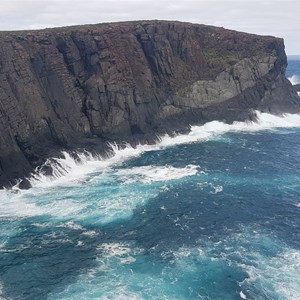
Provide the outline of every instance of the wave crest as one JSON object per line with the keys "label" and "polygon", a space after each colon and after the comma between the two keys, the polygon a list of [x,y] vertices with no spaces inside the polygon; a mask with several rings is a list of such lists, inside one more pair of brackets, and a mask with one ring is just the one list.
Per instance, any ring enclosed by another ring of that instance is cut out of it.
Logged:
{"label": "wave crest", "polygon": [[[277,116],[265,113],[256,112],[257,118],[257,122],[235,122],[232,124],[227,124],[217,121],[213,121],[200,126],[191,126],[189,134],[180,134],[175,136],[165,135],[158,137],[157,144],[139,144],[134,147],[128,144],[119,145],[115,143],[108,144],[110,150],[103,155],[95,155],[86,151],[76,153],[75,157],[66,152],[62,152],[62,158],[52,158],[47,160],[44,165],[36,170],[37,172],[28,179],[33,187],[46,187],[54,184],[77,183],[84,180],[90,174],[103,171],[108,169],[115,165],[120,164],[134,157],[137,157],[148,151],[156,151],[161,150],[167,147],[172,147],[178,145],[210,140],[227,132],[252,132],[264,130],[268,130],[278,128],[287,128],[300,127],[300,115],[292,114],[286,114],[282,116]],[[42,171],[44,167],[52,169],[50,177]],[[12,190],[19,191],[17,184]],[[168,172],[173,171],[169,168]],[[146,170],[151,173],[151,170]],[[153,179],[147,178],[151,181]]]}
{"label": "wave crest", "polygon": [[288,79],[293,85],[298,84],[300,83],[300,77],[297,75],[293,75],[290,77],[288,77]]}

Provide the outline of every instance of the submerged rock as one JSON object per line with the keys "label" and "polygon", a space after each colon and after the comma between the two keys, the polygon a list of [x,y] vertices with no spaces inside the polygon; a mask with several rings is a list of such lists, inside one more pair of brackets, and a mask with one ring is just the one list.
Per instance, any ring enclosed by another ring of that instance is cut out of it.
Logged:
{"label": "submerged rock", "polygon": [[107,140],[151,140],[155,135],[166,132],[185,130],[191,124],[199,124],[215,119],[228,122],[255,118],[253,110],[275,113],[300,112],[299,97],[291,84],[285,77],[287,62],[283,40],[279,38],[242,33],[217,27],[169,21],[141,21],[67,27],[34,31],[0,32],[0,185],[4,185],[13,179],[28,174],[48,157],[63,149],[83,148],[87,145],[93,145],[97,148]]}

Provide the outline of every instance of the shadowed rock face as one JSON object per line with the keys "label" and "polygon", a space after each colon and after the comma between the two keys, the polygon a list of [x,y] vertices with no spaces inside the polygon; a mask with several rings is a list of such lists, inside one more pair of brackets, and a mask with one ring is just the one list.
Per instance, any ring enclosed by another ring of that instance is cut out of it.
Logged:
{"label": "shadowed rock face", "polygon": [[121,23],[90,25],[34,31],[0,32],[0,185],[4,185],[13,179],[28,174],[47,157],[56,154],[59,150],[83,147],[100,150],[107,139],[131,140],[153,136],[160,133],[187,128],[189,124],[199,124],[215,119],[228,122],[253,118],[252,108],[273,113],[300,112],[300,98],[285,76],[287,62],[282,39],[246,34],[215,27],[176,22],[156,21],[142,21]]}
{"label": "shadowed rock face", "polygon": [[300,92],[300,84],[296,84],[294,85],[293,85],[297,92]]}

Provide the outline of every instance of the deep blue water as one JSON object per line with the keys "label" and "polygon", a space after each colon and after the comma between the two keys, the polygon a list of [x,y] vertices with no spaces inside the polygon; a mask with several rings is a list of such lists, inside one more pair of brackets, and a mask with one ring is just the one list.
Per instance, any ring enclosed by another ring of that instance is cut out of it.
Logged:
{"label": "deep blue water", "polygon": [[[58,180],[52,183],[44,182],[25,192],[2,192],[0,206],[0,299],[156,299],[300,299],[300,128],[287,128],[283,127],[263,130],[220,130],[213,134],[206,128],[208,135],[197,142],[176,144],[150,149],[142,153],[131,149],[121,153],[114,163],[91,162],[73,169],[72,180]],[[291,61],[288,76],[300,74],[300,70]]]}
{"label": "deep blue water", "polygon": [[300,71],[299,73],[300,67],[300,56],[292,56],[289,58],[288,56],[288,67],[286,72],[286,76],[289,77],[293,77],[291,76],[296,75],[299,79],[300,81]]}

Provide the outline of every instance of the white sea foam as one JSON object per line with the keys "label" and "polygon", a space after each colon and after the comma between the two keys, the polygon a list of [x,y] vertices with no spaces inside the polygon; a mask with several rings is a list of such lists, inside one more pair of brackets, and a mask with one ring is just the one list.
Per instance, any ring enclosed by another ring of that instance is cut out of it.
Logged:
{"label": "white sea foam", "polygon": [[[292,75],[292,76],[288,78],[293,85],[298,84],[300,83],[300,76],[296,75]],[[297,93],[300,98],[300,92],[297,92]]]}
{"label": "white sea foam", "polygon": [[[299,280],[300,282],[300,251],[289,247],[272,237],[261,232],[245,230],[243,233],[229,236],[227,240],[223,242],[227,252],[223,253],[222,258],[227,261],[231,261],[231,257],[240,257],[242,262],[237,265],[248,273],[248,278],[239,284],[243,290],[251,295],[251,289],[256,286],[270,297],[293,300],[300,299]],[[279,253],[273,256],[268,255],[268,251],[273,251]]]}
{"label": "white sea foam", "polygon": [[293,85],[298,84],[300,83],[300,77],[297,75],[293,75],[287,79],[289,79],[289,80]]}
{"label": "white sea foam", "polygon": [[[251,298],[255,297],[256,289],[264,292],[264,297],[270,299],[276,298],[294,300],[300,299],[300,291],[299,287],[300,277],[300,251],[297,249],[290,248],[268,235],[244,228],[243,233],[228,235],[227,239],[217,242],[209,242],[206,246],[182,247],[171,253],[174,258],[174,264],[184,272],[189,272],[198,271],[197,262],[201,262],[201,266],[208,265],[207,261],[223,264],[244,270],[249,275],[243,281],[239,283],[241,289],[240,296],[243,299],[248,299],[247,294]],[[268,255],[268,250],[275,250],[279,253],[273,256]],[[163,254],[163,256],[170,257],[170,252]],[[218,254],[218,247],[220,247],[221,253]]]}
{"label": "white sea foam", "polygon": [[5,298],[4,299],[3,292],[3,285],[1,281],[0,282],[0,300],[9,300]]}
{"label": "white sea foam", "polygon": [[188,134],[181,134],[174,136],[165,135],[158,138],[158,143],[150,145],[138,145],[134,147],[127,145],[121,147],[115,144],[110,144],[111,151],[105,156],[93,155],[87,152],[77,154],[80,159],[74,159],[71,155],[66,152],[62,153],[64,157],[47,160],[46,165],[50,165],[53,169],[53,176],[46,176],[40,173],[31,177],[30,180],[33,187],[45,187],[60,184],[68,184],[72,183],[77,184],[84,181],[87,175],[96,172],[100,172],[134,157],[140,156],[143,152],[159,150],[181,144],[186,144],[201,141],[205,141],[221,135],[227,132],[238,132],[240,131],[249,132],[279,128],[285,128],[300,127],[300,115],[292,114],[286,114],[283,116],[276,116],[265,113],[256,112],[258,118],[258,122],[235,122],[232,124],[227,124],[217,121],[213,121],[200,126],[192,126]]}
{"label": "white sea foam", "polygon": [[[104,243],[97,248],[99,254],[92,269],[79,275],[76,282],[73,282],[62,291],[57,294],[53,294],[49,296],[49,300],[54,300],[58,299],[65,300],[69,300],[74,299],[74,293],[78,299],[97,299],[101,300],[116,299],[134,300],[143,299],[171,299],[178,300],[183,297],[170,297],[164,293],[168,288],[169,282],[165,280],[162,276],[169,276],[158,273],[154,273],[149,276],[149,270],[153,265],[145,260],[145,264],[149,265],[149,269],[147,269],[139,271],[141,262],[137,262],[137,257],[141,258],[143,250],[127,243]],[[130,264],[136,264],[134,269]],[[169,286],[172,290],[175,286]]]}
{"label": "white sea foam", "polygon": [[70,154],[66,152],[62,152],[63,158],[55,158],[46,161],[45,165],[52,167],[53,171],[53,176],[47,176],[40,172],[30,178],[30,181],[33,187],[46,187],[51,186],[57,184],[70,184],[72,183],[77,184],[84,181],[87,175],[97,171],[102,171],[108,168],[113,165],[140,154],[136,151],[131,151],[131,147],[129,145],[123,149],[121,149],[115,145],[111,144],[112,155],[110,156],[111,153],[104,157],[98,155],[93,155],[87,152],[77,153],[78,159],[73,158]]}
{"label": "white sea foam", "polygon": [[[180,293],[181,284],[187,277],[200,279],[199,272],[203,274],[204,284],[209,276],[214,276],[214,272],[222,271],[222,267],[244,270],[249,275],[239,284],[240,288],[238,292],[241,299],[257,298],[261,297],[271,299],[289,299],[293,300],[300,299],[299,289],[300,251],[293,249],[287,248],[274,256],[264,255],[265,248],[260,254],[260,245],[255,243],[260,241],[268,246],[282,249],[283,245],[266,236],[250,230],[242,233],[229,235],[227,239],[217,242],[211,242],[206,245],[191,247],[182,247],[175,251],[170,250],[162,255],[162,259],[167,259],[170,263],[165,265],[161,272],[151,272],[153,266],[151,262],[144,261],[146,272],[136,271],[143,256],[143,250],[129,244],[119,243],[104,243],[98,247],[99,255],[95,266],[90,271],[80,275],[77,282],[72,283],[64,291],[50,299],[71,299],[75,291],[78,298],[87,299],[95,295],[101,295],[99,299],[141,299],[145,298],[162,299],[181,299],[185,297]],[[136,286],[143,286],[142,292],[134,287]],[[218,247],[224,249],[220,255],[218,252]],[[264,295],[256,295],[257,291],[262,292]],[[253,247],[247,246],[248,240]],[[146,268],[149,262],[149,269]],[[254,245],[252,239],[254,235]]]}
{"label": "white sea foam", "polygon": [[145,299],[137,292],[135,292],[129,291],[127,287],[125,286],[121,286],[123,287],[117,287],[112,290],[114,291],[107,291],[107,293],[99,298],[99,300],[109,300],[113,299],[118,300],[140,300]]}
{"label": "white sea foam", "polygon": [[[89,182],[96,182],[106,174],[113,180],[111,176],[115,172],[127,183],[131,180],[137,180],[144,184],[167,179],[178,179],[196,174],[199,167],[191,165],[181,169],[168,166],[157,167],[151,166],[144,166],[128,169],[112,168],[127,160],[140,155],[148,151],[157,151],[180,144],[185,144],[212,139],[227,132],[250,132],[285,127],[300,127],[300,115],[287,114],[282,117],[257,112],[258,122],[236,122],[231,125],[216,121],[210,122],[202,126],[192,126],[189,134],[183,134],[172,137],[165,135],[159,138],[158,143],[151,145],[138,145],[134,147],[128,145],[121,147],[115,144],[110,145],[111,151],[105,156],[94,156],[89,153],[78,153],[79,159],[74,159],[68,152],[63,152],[63,158],[52,159],[47,161],[54,169],[52,178],[39,173],[30,179],[33,186],[29,191],[21,191],[16,187],[9,191],[5,190],[0,190],[0,216],[28,216],[46,214],[63,217],[81,215],[87,205],[84,201],[86,190],[89,186]],[[103,194],[101,205],[109,207],[102,210],[104,214],[109,220],[120,211],[128,212],[135,208],[138,202],[143,203],[147,200],[144,195],[136,194],[131,194],[129,199],[125,194],[129,192],[123,189],[119,195],[115,195],[114,199],[105,200]],[[148,192],[154,196],[158,191]],[[100,185],[104,182],[102,178],[97,184]],[[214,192],[221,192],[221,188],[217,188]],[[45,199],[37,204],[37,199]],[[78,188],[75,193],[71,187]],[[66,188],[60,191],[57,187]],[[133,175],[126,178],[126,174]]]}
{"label": "white sea foam", "polygon": [[125,183],[141,182],[147,184],[154,182],[160,182],[172,180],[179,179],[197,174],[199,166],[192,165],[188,165],[183,168],[177,168],[170,166],[152,166],[148,166],[134,167],[130,169],[121,169],[117,171],[117,175],[120,176],[121,180]]}
{"label": "white sea foam", "polygon": [[[62,218],[67,217],[73,217],[80,214],[80,212],[86,207],[86,203],[75,200],[75,193],[73,198],[71,193],[69,198],[64,191],[55,191],[55,188],[52,189],[46,188],[35,188],[31,190],[16,193],[11,191],[0,191],[0,217],[7,217],[11,218],[18,217],[25,217],[41,215],[51,215]],[[77,197],[81,194],[77,193]]]}
{"label": "white sea foam", "polygon": [[[128,244],[116,243],[104,243],[97,247],[97,248],[101,253],[101,260],[105,259],[103,258],[111,260],[113,258],[118,260],[120,264],[126,265],[129,264],[134,263],[136,260],[134,256],[141,253],[143,250],[139,248],[133,247],[132,246]],[[113,263],[112,261],[108,261],[110,262],[106,262],[109,264]]]}
{"label": "white sea foam", "polygon": [[85,231],[81,233],[82,235],[90,237],[95,237],[99,235],[100,234],[93,230],[87,230],[89,231]]}
{"label": "white sea foam", "polygon": [[103,251],[104,254],[108,256],[121,256],[129,254],[131,252],[131,248],[127,245],[119,243],[104,243],[97,247],[97,249]]}
{"label": "white sea foam", "polygon": [[299,280],[300,282],[300,251],[295,249],[288,249],[280,254],[270,259],[262,256],[255,252],[255,266],[252,265],[242,266],[247,272],[250,278],[244,281],[244,283],[259,284],[269,288],[265,291],[271,294],[273,290],[282,297],[282,299],[296,300],[300,299]]}
{"label": "white sea foam", "polygon": [[56,225],[56,227],[67,228],[75,230],[83,230],[84,228],[82,226],[71,221],[66,222],[61,224]]}
{"label": "white sea foam", "polygon": [[[123,149],[112,144],[112,156],[108,158],[96,157],[86,153],[82,154],[82,158],[80,162],[73,159],[68,153],[64,153],[65,158],[59,159],[53,178],[46,177],[40,174],[32,179],[34,188],[28,191],[20,191],[16,188],[11,191],[0,191],[0,216],[27,216],[43,214],[50,214],[77,218],[82,215],[91,216],[93,211],[98,215],[106,216],[107,220],[111,220],[125,211],[125,215],[139,204],[147,200],[148,196],[142,192],[142,195],[133,193],[129,195],[126,189],[113,196],[114,199],[106,199],[100,202],[103,195],[99,196],[99,200],[89,204],[100,205],[82,214],[87,205],[84,201],[73,201],[73,194],[67,199],[62,200],[57,196],[56,185],[68,186],[71,184],[80,185],[91,172],[104,172],[114,174],[121,177],[128,174],[134,177],[142,176],[138,180],[143,183],[148,183],[160,181],[169,175],[168,179],[179,179],[178,175],[190,176],[195,175],[200,167],[191,165],[184,168],[176,168],[169,166],[145,166],[128,169],[109,169],[114,165],[121,163],[130,158],[138,156],[147,151],[159,150],[179,144],[185,144],[210,139],[225,132],[234,131],[254,131],[270,129],[280,127],[300,127],[300,115],[286,115],[282,118],[265,114],[259,114],[259,123],[243,123],[239,122],[229,125],[216,121],[200,126],[193,126],[189,135],[179,135],[175,137],[163,136],[156,145],[139,145],[135,148],[128,146]],[[272,278],[272,286],[288,299],[300,299],[299,290],[297,293],[297,285],[299,281],[299,271],[300,254],[294,250],[288,250],[269,262],[265,257],[261,257],[261,267],[241,266],[247,270],[251,280],[254,280],[255,276],[262,278],[267,274],[274,274],[276,279]],[[141,296],[126,289],[127,280],[136,279],[140,282],[142,274],[130,277],[128,273],[115,275],[122,276],[120,280],[115,277],[106,283],[109,288],[101,299],[117,299],[120,292],[120,299],[139,299]],[[129,246],[115,243],[100,245],[98,250],[103,250],[107,255],[106,259],[115,258],[125,265],[133,263],[135,259]],[[87,299],[90,295],[90,288],[96,290],[102,286],[102,282],[95,284],[87,279],[81,287],[84,292],[83,299]],[[39,207],[35,199],[30,196],[48,192],[54,200]],[[155,275],[148,284],[149,290],[157,286],[163,286],[164,283],[160,276],[155,279]],[[177,257],[190,257],[190,249],[176,253]],[[82,229],[75,223],[70,222],[65,225],[76,230]],[[198,248],[197,252],[199,256],[206,256],[203,249]],[[223,191],[221,185],[214,187],[215,193]],[[157,191],[148,190],[152,197],[156,195]],[[282,274],[289,275],[286,280],[281,280]],[[149,281],[149,276],[145,274],[145,285]],[[59,299],[72,299],[67,296],[63,296]],[[92,235],[96,233],[91,231],[86,233]],[[112,292],[115,284],[118,288]],[[272,264],[279,270],[271,268]],[[99,214],[99,206],[103,208]],[[106,264],[104,268],[111,268]],[[228,259],[226,256],[219,259]],[[77,288],[80,283],[75,283]],[[84,190],[82,196],[86,195]],[[188,262],[184,267],[189,266]],[[62,194],[67,193],[63,190]]]}
{"label": "white sea foam", "polygon": [[[50,219],[55,218],[57,225],[77,230],[85,230],[81,227],[77,224],[94,223],[105,224],[120,219],[125,219],[131,216],[134,209],[138,206],[143,205],[150,199],[155,197],[162,191],[160,187],[163,183],[154,186],[148,185],[143,188],[128,184],[120,184],[120,180],[115,180],[122,177],[116,174],[118,167],[115,171],[112,169],[98,175],[84,185],[78,184],[74,186],[69,184],[53,186],[39,187],[35,187],[27,191],[17,193],[9,192],[4,193],[4,198],[0,198],[0,216],[15,218],[42,215],[47,215]],[[90,232],[86,235],[92,235],[96,233]],[[64,220],[72,220],[73,222],[67,222]]]}
{"label": "white sea foam", "polygon": [[300,127],[300,115],[294,114],[286,114],[282,116],[277,116],[265,113],[256,112],[257,118],[257,122],[235,122],[232,124],[226,124],[222,122],[217,121],[213,121],[205,124],[201,126],[192,126],[190,132],[184,135],[180,135],[173,137],[166,135],[160,138],[160,142],[158,144],[159,147],[167,147],[174,146],[180,144],[186,144],[195,142],[208,140],[227,132],[251,132],[255,131],[268,130],[278,128],[287,128]]}
{"label": "white sea foam", "polygon": [[217,185],[218,186],[213,186],[214,188],[214,192],[215,194],[220,193],[223,191],[223,186]]}
{"label": "white sea foam", "polygon": [[37,215],[41,214],[42,212],[41,208],[40,208],[34,203],[30,202],[26,202],[23,197],[24,194],[20,193],[16,193],[8,190],[0,190],[0,217],[21,217]]}

